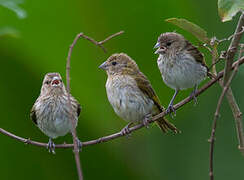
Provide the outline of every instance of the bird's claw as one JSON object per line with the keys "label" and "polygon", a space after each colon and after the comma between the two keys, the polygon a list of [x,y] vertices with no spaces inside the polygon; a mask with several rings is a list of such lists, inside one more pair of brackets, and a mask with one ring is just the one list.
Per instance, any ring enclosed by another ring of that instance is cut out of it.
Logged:
{"label": "bird's claw", "polygon": [[77,138],[76,139],[77,144],[78,148],[78,151],[81,152],[82,150],[83,143]]}
{"label": "bird's claw", "polygon": [[168,112],[173,119],[172,111],[174,114],[175,117],[176,115],[176,111],[174,107],[173,108],[173,104],[170,104],[167,109],[166,112],[167,114]]}
{"label": "bird's claw", "polygon": [[197,90],[197,86],[196,84],[193,90],[190,95],[190,98],[193,98],[194,102],[194,106],[198,105],[197,104],[197,99],[196,94]]}
{"label": "bird's claw", "polygon": [[47,144],[47,148],[49,152],[50,153],[55,154],[55,145],[52,140],[51,138],[50,138]]}
{"label": "bird's claw", "polygon": [[122,135],[126,135],[127,138],[129,138],[131,134],[130,135],[131,131],[130,132],[129,128],[132,123],[130,123],[126,125],[121,131]]}
{"label": "bird's claw", "polygon": [[196,95],[195,97],[196,92],[194,91],[190,94],[190,98],[193,98],[194,102],[194,106],[196,106],[198,102],[197,99]]}
{"label": "bird's claw", "polygon": [[146,115],[146,116],[143,120],[143,122],[142,122],[145,127],[148,128],[149,128],[149,122],[152,117],[152,116],[153,115],[150,114]]}

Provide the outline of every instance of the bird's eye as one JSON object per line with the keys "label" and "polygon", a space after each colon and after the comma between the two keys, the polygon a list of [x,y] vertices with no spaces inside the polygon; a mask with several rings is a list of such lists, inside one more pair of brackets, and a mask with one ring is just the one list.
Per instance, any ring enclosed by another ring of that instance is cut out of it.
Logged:
{"label": "bird's eye", "polygon": [[173,42],[168,42],[167,41],[166,46],[170,46],[172,43]]}
{"label": "bird's eye", "polygon": [[118,63],[115,61],[111,63],[113,64],[112,65],[114,66]]}
{"label": "bird's eye", "polygon": [[50,84],[52,82],[50,81],[45,81],[45,84]]}

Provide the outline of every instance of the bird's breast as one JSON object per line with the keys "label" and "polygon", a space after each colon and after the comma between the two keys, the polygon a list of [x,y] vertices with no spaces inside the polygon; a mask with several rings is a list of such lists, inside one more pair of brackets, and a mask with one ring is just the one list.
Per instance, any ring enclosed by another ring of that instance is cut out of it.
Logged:
{"label": "bird's breast", "polygon": [[133,122],[143,120],[144,116],[150,113],[152,113],[152,111],[154,104],[152,100],[150,99],[145,95],[143,93],[138,87],[136,82],[132,77],[128,76],[119,76],[121,77],[109,78],[108,79],[106,85],[106,87],[108,99],[113,108],[117,115],[124,119],[125,120]]}
{"label": "bird's breast", "polygon": [[70,113],[75,120],[76,125],[77,124],[78,118],[75,111],[72,110],[71,113],[69,110],[68,102],[67,98],[63,97],[55,98],[50,97],[48,100],[45,100],[39,103],[36,108],[37,109],[36,114],[37,112],[37,122],[38,126],[43,133],[52,138],[55,138],[59,136],[63,136],[69,132],[70,132],[72,128],[72,124],[70,120]]}
{"label": "bird's breast", "polygon": [[183,53],[173,57],[168,57],[161,55],[159,57],[157,62],[163,79],[166,84],[170,87],[174,89],[178,89],[179,90],[193,87],[193,86],[198,84],[206,77],[207,69],[199,63],[195,61],[191,55]]}

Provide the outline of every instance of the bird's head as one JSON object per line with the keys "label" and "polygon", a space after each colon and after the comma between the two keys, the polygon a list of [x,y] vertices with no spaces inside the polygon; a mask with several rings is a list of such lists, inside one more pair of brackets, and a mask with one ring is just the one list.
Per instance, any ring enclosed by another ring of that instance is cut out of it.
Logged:
{"label": "bird's head", "polygon": [[124,53],[120,53],[118,54],[114,54],[109,57],[106,61],[98,67],[106,71],[108,75],[124,74],[128,74],[129,75],[137,73],[139,70],[139,69],[135,61],[128,56],[128,55]]}
{"label": "bird's head", "polygon": [[61,77],[59,73],[47,73],[44,78],[42,85],[41,92],[43,94],[49,93],[53,93],[57,94],[66,92],[66,90]]}
{"label": "bird's head", "polygon": [[186,43],[186,42],[185,38],[181,35],[177,33],[173,32],[167,32],[160,35],[156,44],[156,45],[153,47],[158,49],[155,52],[155,54],[168,55],[173,55],[178,52],[179,52],[185,47]]}

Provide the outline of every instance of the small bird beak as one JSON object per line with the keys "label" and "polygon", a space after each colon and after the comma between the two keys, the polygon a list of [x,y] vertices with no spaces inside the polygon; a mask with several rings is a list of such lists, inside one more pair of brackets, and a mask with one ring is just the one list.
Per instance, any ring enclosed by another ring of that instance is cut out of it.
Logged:
{"label": "small bird beak", "polygon": [[154,49],[159,48],[160,47],[160,43],[158,42],[157,42],[154,47]]}
{"label": "small bird beak", "polygon": [[52,80],[51,84],[53,85],[51,86],[59,86],[60,84],[60,79],[58,77],[54,77]]}
{"label": "small bird beak", "polygon": [[166,48],[162,46],[163,47],[159,47],[154,53],[155,54],[161,54],[165,53],[166,49]]}
{"label": "small bird beak", "polygon": [[106,61],[102,63],[99,67],[101,69],[106,70],[107,68],[107,66]]}

